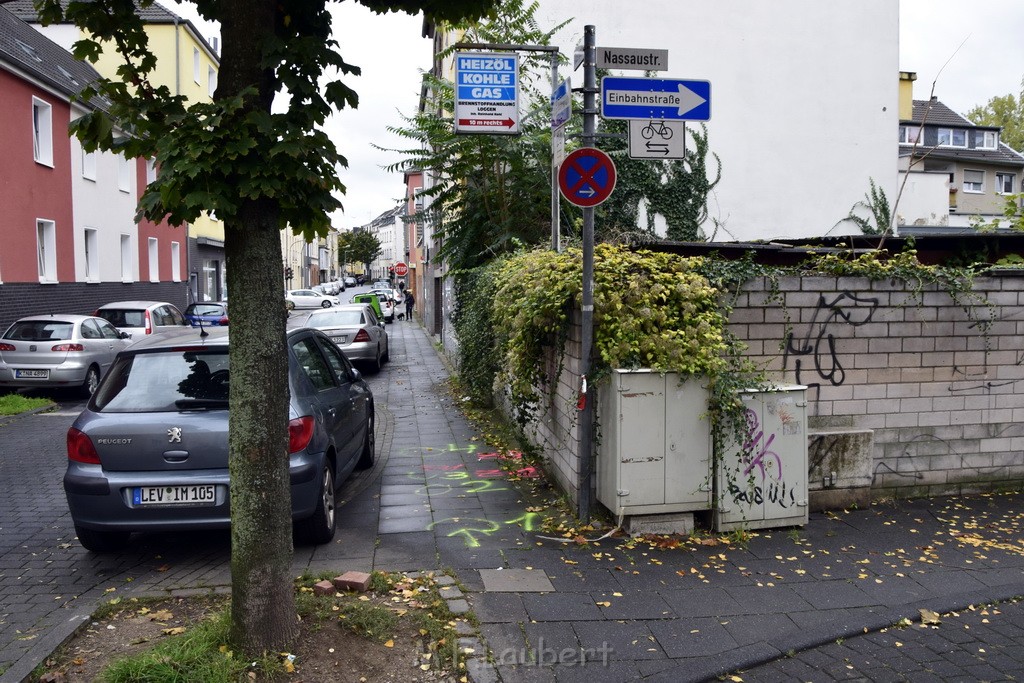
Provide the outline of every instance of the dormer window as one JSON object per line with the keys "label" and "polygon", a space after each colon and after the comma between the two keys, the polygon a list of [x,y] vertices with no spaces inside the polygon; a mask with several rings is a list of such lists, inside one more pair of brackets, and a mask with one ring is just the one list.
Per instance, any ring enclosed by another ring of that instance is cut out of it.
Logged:
{"label": "dormer window", "polygon": [[917,144],[920,140],[921,130],[921,126],[900,126],[899,133],[899,144]]}
{"label": "dormer window", "polygon": [[939,128],[937,132],[937,146],[943,146],[967,148],[967,131],[962,129]]}
{"label": "dormer window", "polygon": [[996,131],[974,130],[972,136],[975,149],[985,149],[994,150],[997,148],[998,136]]}

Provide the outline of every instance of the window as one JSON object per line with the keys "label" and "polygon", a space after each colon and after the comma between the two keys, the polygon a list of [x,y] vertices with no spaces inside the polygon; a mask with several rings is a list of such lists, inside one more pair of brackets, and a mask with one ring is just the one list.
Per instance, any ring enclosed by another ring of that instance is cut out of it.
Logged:
{"label": "window", "polygon": [[38,163],[53,167],[52,114],[52,107],[47,103],[33,96],[32,105],[33,127],[33,142],[34,160]]}
{"label": "window", "polygon": [[171,242],[171,278],[173,282],[181,282],[180,273],[181,267],[180,254],[180,243],[176,242]]}
{"label": "window", "polygon": [[44,283],[57,283],[56,260],[56,238],[55,223],[49,220],[37,219],[37,257],[39,282]]}
{"label": "window", "polygon": [[996,131],[988,131],[976,130],[972,132],[974,147],[978,149],[996,149],[998,138]]}
{"label": "window", "polygon": [[213,98],[216,90],[217,84],[217,72],[212,66],[208,66],[208,93],[210,98]]}
{"label": "window", "polygon": [[937,144],[940,146],[967,147],[967,131],[960,129],[939,128],[937,132]]}
{"label": "window", "polygon": [[158,242],[157,238],[150,237],[148,241],[149,282],[159,282],[159,273]]}
{"label": "window", "polygon": [[83,148],[82,153],[82,174],[84,179],[95,181],[96,180],[97,166],[97,154],[95,151],[91,152],[86,152]]}
{"label": "window", "polygon": [[84,228],[84,251],[85,279],[89,282],[99,282],[99,266],[98,231],[93,228]]}
{"label": "window", "polygon": [[121,265],[121,278],[123,282],[132,282],[132,270],[131,237],[127,234],[121,234],[120,239]]}
{"label": "window", "polygon": [[198,48],[194,46],[193,51],[193,75],[195,84],[200,84],[201,80],[201,63],[200,52]]}
{"label": "window", "polygon": [[899,144],[915,144],[920,141],[921,127],[919,126],[900,126]]}
{"label": "window", "polygon": [[121,192],[129,193],[131,189],[130,176],[131,174],[130,161],[122,154],[117,155],[118,171],[118,187]]}
{"label": "window", "polygon": [[334,379],[329,368],[319,350],[315,342],[310,336],[296,342],[292,347],[299,366],[312,383],[316,390],[323,391],[334,387]]}
{"label": "window", "polygon": [[983,193],[984,175],[984,171],[968,170],[964,170],[964,177],[963,188],[965,192],[974,193]]}
{"label": "window", "polygon": [[996,173],[996,192],[1000,194],[1011,194],[1015,192],[1015,174],[1005,173]]}
{"label": "window", "polygon": [[146,159],[146,179],[147,185],[150,184],[156,180],[157,176],[156,160],[154,158]]}

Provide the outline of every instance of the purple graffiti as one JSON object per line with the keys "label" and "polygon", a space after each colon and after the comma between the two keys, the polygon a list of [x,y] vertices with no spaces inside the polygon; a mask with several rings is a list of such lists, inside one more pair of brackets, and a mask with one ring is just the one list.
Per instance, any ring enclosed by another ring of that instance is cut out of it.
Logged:
{"label": "purple graffiti", "polygon": [[[758,416],[753,410],[747,409],[745,418],[748,426],[748,439],[743,448],[744,454],[743,461],[747,464],[742,473],[745,478],[757,467],[760,473],[763,482],[773,459],[774,461],[778,480],[782,480],[782,465],[780,456],[775,452],[768,449],[774,441],[776,434],[771,434],[758,448],[758,444],[765,438],[764,430],[760,428]],[[769,460],[767,467],[765,462],[767,458]]]}

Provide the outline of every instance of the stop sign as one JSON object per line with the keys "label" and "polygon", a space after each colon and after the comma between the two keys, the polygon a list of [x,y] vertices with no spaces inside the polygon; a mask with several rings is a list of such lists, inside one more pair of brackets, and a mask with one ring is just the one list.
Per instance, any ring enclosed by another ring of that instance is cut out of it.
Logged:
{"label": "stop sign", "polygon": [[397,262],[394,266],[394,271],[395,275],[399,277],[403,277],[407,275],[408,271],[408,267],[406,263],[402,262]]}

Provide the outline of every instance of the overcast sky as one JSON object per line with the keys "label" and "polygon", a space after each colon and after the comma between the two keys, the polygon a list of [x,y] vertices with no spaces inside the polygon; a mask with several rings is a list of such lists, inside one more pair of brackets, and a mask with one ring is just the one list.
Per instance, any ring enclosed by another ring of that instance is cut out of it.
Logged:
{"label": "overcast sky", "polygon": [[[341,174],[347,190],[344,215],[335,216],[335,227],[343,230],[366,223],[390,208],[404,195],[402,174],[387,174],[380,167],[400,161],[400,156],[374,149],[373,143],[388,147],[402,147],[404,142],[386,131],[387,126],[402,125],[399,113],[412,114],[418,105],[421,71],[430,65],[431,41],[421,37],[422,19],[403,14],[375,15],[354,1],[331,3],[335,32],[344,60],[362,67],[362,76],[347,81],[360,95],[360,108],[336,113],[327,128],[350,166]],[[927,99],[936,78],[935,96],[961,114],[995,96],[1020,92],[1024,68],[1024,0],[900,0],[900,71],[916,71],[915,99]],[[197,14],[181,5],[176,11],[197,22]],[[207,36],[216,29],[200,25]],[[567,13],[575,5],[566,1]]]}

